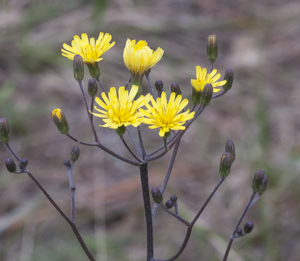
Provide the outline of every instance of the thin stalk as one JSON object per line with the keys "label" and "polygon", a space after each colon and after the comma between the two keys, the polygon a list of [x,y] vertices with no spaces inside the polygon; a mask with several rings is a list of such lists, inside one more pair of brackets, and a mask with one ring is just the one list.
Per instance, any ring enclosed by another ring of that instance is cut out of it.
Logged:
{"label": "thin stalk", "polygon": [[96,79],[99,84],[100,88],[101,86],[102,91],[106,93],[107,94],[108,93],[102,84],[100,80],[100,78]]}
{"label": "thin stalk", "polygon": [[147,155],[143,141],[141,132],[140,127],[139,125],[137,128],[139,140],[140,142],[140,147],[141,145],[143,159],[145,159],[146,155]]}
{"label": "thin stalk", "polygon": [[130,153],[137,161],[142,162],[142,160],[138,158],[130,148],[124,139],[123,135],[122,137],[121,135],[120,137],[123,143],[127,149]]}
{"label": "thin stalk", "polygon": [[20,160],[18,156],[17,155],[10,146],[9,143],[4,143],[5,145],[8,149],[13,155],[16,159],[19,163],[20,161]]}
{"label": "thin stalk", "polygon": [[76,189],[73,183],[73,179],[72,174],[73,170],[74,162],[71,162],[71,166],[69,167],[67,167],[69,180],[69,183],[71,195],[71,220],[74,224],[75,222],[75,216],[76,212],[75,207],[75,191]]}
{"label": "thin stalk", "polygon": [[226,261],[232,245],[234,238],[235,237],[233,237],[235,233],[247,212],[250,209],[251,205],[252,202],[256,194],[256,193],[254,190],[252,195],[249,201],[240,218],[230,238],[226,251],[224,256],[223,261]]}
{"label": "thin stalk", "polygon": [[153,96],[154,100],[156,100],[156,96],[154,92],[154,90],[150,82],[149,75],[146,75],[146,77],[150,91],[151,95]]}
{"label": "thin stalk", "polygon": [[[168,168],[166,172],[165,177],[160,189],[160,192],[163,194],[167,185],[169,179],[174,165],[178,150],[180,143],[180,138],[175,145],[172,153],[171,158],[169,163]],[[152,216],[154,216],[156,212],[158,205],[159,204],[155,203],[152,209]]]}
{"label": "thin stalk", "polygon": [[141,156],[142,156],[142,152],[136,141],[133,136],[131,131],[130,131],[129,127],[126,127],[126,129],[130,137],[130,140],[131,138],[133,144],[136,149],[138,154]]}
{"label": "thin stalk", "polygon": [[25,172],[34,182],[46,197],[49,201],[59,213],[67,222],[70,226],[77,239],[85,253],[89,259],[91,261],[95,261],[94,257],[93,256],[89,250],[81,236],[79,231],[75,224],[76,223],[71,221],[67,216],[55,202],[52,198],[34,176],[32,175],[28,169],[26,169]]}
{"label": "thin stalk", "polygon": [[222,92],[212,96],[212,99],[217,98],[223,95],[228,91],[224,90]]}
{"label": "thin stalk", "polygon": [[147,241],[147,261],[151,261],[153,257],[154,253],[153,240],[153,230],[152,217],[151,210],[150,195],[149,191],[148,174],[148,168],[147,163],[145,163],[140,166],[140,175],[142,190],[144,206],[145,216],[146,221]]}
{"label": "thin stalk", "polygon": [[160,206],[168,213],[179,220],[179,221],[183,223],[187,226],[191,225],[190,224],[189,222],[182,218],[177,214],[172,212],[169,210],[161,203]]}

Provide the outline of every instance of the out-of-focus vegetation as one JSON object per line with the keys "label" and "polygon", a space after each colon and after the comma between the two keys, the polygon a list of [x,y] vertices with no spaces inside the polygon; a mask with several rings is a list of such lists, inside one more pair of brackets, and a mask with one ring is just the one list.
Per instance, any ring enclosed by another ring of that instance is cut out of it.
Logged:
{"label": "out-of-focus vegetation", "polygon": [[[11,129],[11,144],[19,156],[29,159],[28,167],[65,211],[69,211],[70,203],[67,172],[62,163],[76,144],[58,132],[50,117],[50,112],[58,107],[65,111],[73,135],[84,141],[93,142],[78,84],[73,77],[72,62],[60,55],[63,42],[70,43],[74,35],[84,33],[97,38],[100,31],[111,33],[116,45],[104,55],[100,63],[102,83],[107,87],[125,85],[130,76],[123,62],[122,53],[127,38],[147,41],[152,49],[160,47],[166,50],[163,58],[153,69],[150,76],[152,83],[158,79],[163,81],[167,90],[172,82],[178,82],[185,97],[191,97],[190,79],[195,77],[195,66],[210,67],[206,57],[206,36],[216,34],[219,39],[219,57],[214,66],[223,74],[228,67],[235,71],[234,88],[219,99],[214,100],[184,137],[166,195],[176,194],[179,198],[179,212],[186,217],[192,216],[218,181],[218,163],[227,140],[232,139],[236,145],[237,156],[230,175],[198,222],[187,248],[179,260],[221,260],[230,235],[251,193],[251,181],[255,170],[264,169],[269,178],[269,186],[264,195],[250,211],[245,220],[254,221],[255,227],[251,234],[234,242],[229,260],[264,261],[274,260],[297,261],[300,255],[299,197],[300,149],[300,32],[299,1],[293,0],[282,1],[276,0],[263,1],[179,0],[152,1],[132,0],[91,1],[75,0],[10,0],[1,2],[0,15],[0,117],[9,118]],[[143,260],[145,255],[144,217],[139,177],[137,169],[92,148],[80,147],[82,152],[74,171],[74,181],[76,186],[77,222],[79,228],[98,260]],[[24,175],[9,174],[4,167],[4,160],[11,156],[1,143],[0,148],[0,214],[0,261],[56,261],[67,260],[80,261],[87,260],[69,227],[30,180]],[[174,253],[181,243],[186,228],[159,209],[154,221],[156,257],[163,259]],[[161,185],[170,154],[150,166],[150,187]],[[104,144],[123,153],[127,153],[113,131],[98,128]],[[143,128],[149,138],[146,142],[149,150],[161,142],[156,132]],[[85,86],[89,78],[86,69]]]}

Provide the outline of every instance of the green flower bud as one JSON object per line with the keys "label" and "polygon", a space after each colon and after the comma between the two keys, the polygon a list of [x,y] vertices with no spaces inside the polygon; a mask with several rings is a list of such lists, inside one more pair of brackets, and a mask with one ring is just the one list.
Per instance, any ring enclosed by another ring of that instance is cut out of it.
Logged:
{"label": "green flower bud", "polygon": [[177,196],[176,195],[172,195],[170,198],[171,201],[175,203],[177,200]]}
{"label": "green flower bud", "polygon": [[157,80],[155,83],[155,87],[157,91],[161,92],[163,89],[163,82],[161,80]]}
{"label": "green flower bud", "polygon": [[5,160],[5,164],[8,171],[11,173],[15,172],[17,168],[15,162],[14,163],[13,159],[9,158]]}
{"label": "green flower bud", "polygon": [[53,120],[56,125],[58,129],[61,134],[67,134],[69,131],[69,126],[66,119],[65,115],[63,111],[57,108],[58,109],[53,110],[51,115]]}
{"label": "green flower bud", "polygon": [[77,159],[78,161],[78,159],[80,155],[80,149],[78,147],[74,147],[71,152],[71,159],[74,163]]}
{"label": "green flower bud", "polygon": [[177,98],[177,95],[181,95],[181,90],[179,86],[176,82],[173,82],[171,85],[171,91],[174,92],[175,92]]}
{"label": "green flower bud", "polygon": [[233,163],[235,160],[235,148],[234,144],[232,140],[228,140],[226,143],[225,150],[225,152],[229,152],[231,156],[231,162]]}
{"label": "green flower bud", "polygon": [[263,170],[259,170],[255,173],[252,184],[252,188],[254,192],[258,192],[260,196],[261,195],[263,194],[266,188],[268,183],[268,179]]}
{"label": "green flower bud", "polygon": [[117,128],[115,131],[119,136],[121,136],[126,132],[126,128],[123,124],[122,126]]}
{"label": "green flower bud", "polygon": [[212,83],[211,85],[210,83],[205,85],[200,98],[200,102],[204,107],[208,105],[209,105],[210,102],[212,97],[213,92],[213,88]]}
{"label": "green flower bud", "polygon": [[88,85],[88,92],[91,97],[94,97],[97,93],[98,89],[96,80],[93,78],[89,80]]}
{"label": "green flower bud", "polygon": [[97,62],[93,64],[87,63],[87,64],[89,71],[91,77],[95,79],[98,79],[100,76],[100,70],[98,66],[98,62]]}
{"label": "green flower bud", "polygon": [[231,89],[233,82],[234,77],[234,73],[231,69],[227,69],[225,72],[224,76],[224,80],[226,80],[226,84],[223,87],[224,90],[227,91]]}
{"label": "green flower bud", "polygon": [[172,208],[174,204],[174,202],[170,200],[169,200],[165,203],[165,207],[168,209]]}
{"label": "green flower bud", "polygon": [[24,158],[22,160],[21,158],[20,164],[19,162],[20,168],[25,168],[28,164],[28,160]]}
{"label": "green flower bud", "polygon": [[222,177],[224,178],[228,176],[230,172],[231,164],[231,158],[230,153],[226,152],[222,155],[220,162],[220,167],[219,172],[221,176]]}
{"label": "green flower bud", "polygon": [[152,197],[155,203],[160,204],[163,200],[163,196],[159,189],[156,187],[154,187],[151,191]]}
{"label": "green flower bud", "polygon": [[218,44],[217,37],[215,35],[211,35],[208,37],[207,44],[207,56],[208,60],[212,63],[214,63],[217,58],[218,54]]}
{"label": "green flower bud", "polygon": [[202,93],[201,91],[197,91],[193,86],[192,91],[192,101],[195,106],[201,103],[200,102],[200,101]]}
{"label": "green flower bud", "polygon": [[0,118],[0,140],[4,143],[8,143],[10,138],[9,137],[9,124],[7,119],[5,118]]}
{"label": "green flower bud", "polygon": [[254,227],[254,224],[253,223],[248,221],[248,223],[247,221],[244,225],[244,232],[247,233],[251,233]]}
{"label": "green flower bud", "polygon": [[84,77],[84,65],[82,57],[80,55],[76,54],[74,57],[73,62],[74,78],[78,81],[82,81]]}

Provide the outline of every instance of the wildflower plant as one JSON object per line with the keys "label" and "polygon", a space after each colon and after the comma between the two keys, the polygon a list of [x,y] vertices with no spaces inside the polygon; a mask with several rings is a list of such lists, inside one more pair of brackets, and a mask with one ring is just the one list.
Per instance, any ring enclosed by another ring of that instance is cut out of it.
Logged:
{"label": "wildflower plant", "polygon": [[[87,35],[75,36],[70,46],[63,44],[62,55],[73,61],[74,76],[79,85],[87,114],[93,134],[94,142],[90,143],[81,141],[69,133],[73,126],[68,126],[66,114],[58,108],[52,111],[51,116],[60,133],[71,139],[82,146],[97,147],[126,164],[130,164],[137,167],[140,175],[146,224],[146,231],[145,236],[147,240],[145,261],[175,260],[179,257],[186,247],[195,224],[212,198],[231,171],[232,165],[236,158],[235,146],[231,139],[226,142],[225,151],[221,158],[219,168],[219,180],[216,185],[203,204],[198,208],[197,213],[192,220],[187,220],[181,217],[176,194],[172,196],[164,202],[164,193],[174,165],[178,149],[181,141],[194,121],[201,115],[213,99],[219,98],[231,89],[234,76],[232,69],[226,70],[224,79],[220,81],[221,75],[214,67],[214,63],[217,58],[218,48],[217,38],[213,35],[208,37],[207,48],[207,53],[210,64],[210,73],[206,69],[196,65],[196,79],[191,79],[191,89],[192,99],[183,98],[180,88],[177,83],[171,83],[171,95],[165,90],[161,80],[155,82],[156,92],[152,87],[150,79],[150,69],[161,60],[164,52],[159,46],[155,52],[149,48],[146,41],[127,40],[123,54],[124,63],[130,72],[131,77],[126,85],[118,88],[113,87],[106,89],[101,83],[98,62],[102,60],[102,55],[114,45],[109,34],[100,33],[97,41],[93,38],[89,39]],[[28,161],[18,157],[9,144],[10,138],[8,119],[0,118],[0,139],[12,154],[18,165],[10,157],[4,162],[10,173],[26,173],[34,182],[54,207],[70,226],[79,243],[89,260],[95,260],[79,231],[75,222],[75,189],[72,176],[74,165],[80,155],[80,147],[74,147],[71,153],[70,159],[64,162],[68,172],[71,198],[71,213],[70,217],[59,207],[42,185],[27,168]],[[183,236],[182,243],[172,256],[165,259],[160,259],[154,255],[153,232],[153,220],[158,207],[162,208],[171,218],[175,218],[186,226],[186,232]],[[268,183],[267,175],[260,169],[255,173],[252,185],[252,194],[230,237],[228,245],[224,252],[223,261],[226,261],[234,239],[247,235],[252,231],[254,225],[251,221],[244,224],[244,229],[240,228],[241,223],[247,212],[265,191]],[[148,175],[148,164],[162,157],[169,152],[172,154],[165,176],[160,187],[149,188]],[[98,137],[98,129],[104,127],[112,129],[117,133],[116,138],[120,140],[132,156],[131,158],[120,155],[104,145]],[[148,153],[146,149],[144,140],[140,126],[142,124],[148,125],[150,129],[160,129],[155,133],[161,137],[161,146]],[[87,89],[91,101],[89,107],[82,83],[84,75],[84,63],[88,66],[91,78],[88,83]],[[142,96],[142,80],[146,76],[149,88],[143,91],[146,95]],[[99,127],[94,125],[94,116],[100,118],[102,122]],[[126,131],[129,135],[131,145],[124,137]],[[137,132],[138,140],[134,138],[133,131]],[[127,128],[133,126],[134,130]],[[99,84],[101,92],[98,91]]]}

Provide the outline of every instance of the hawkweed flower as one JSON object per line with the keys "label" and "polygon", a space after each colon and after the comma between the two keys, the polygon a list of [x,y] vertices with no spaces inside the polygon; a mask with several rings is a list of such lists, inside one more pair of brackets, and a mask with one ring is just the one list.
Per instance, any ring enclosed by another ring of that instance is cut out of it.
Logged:
{"label": "hawkweed flower", "polygon": [[220,89],[215,87],[222,86],[226,83],[226,80],[221,81],[217,82],[221,76],[221,74],[216,72],[218,71],[215,69],[210,73],[207,74],[207,70],[208,69],[204,68],[202,70],[200,66],[196,66],[196,75],[197,79],[191,79],[191,85],[195,88],[197,92],[202,92],[204,88],[204,86],[208,83],[212,84],[213,88],[213,92],[217,92],[221,90]]}
{"label": "hawkweed flower", "polygon": [[136,100],[134,100],[139,87],[135,85],[133,85],[129,93],[122,85],[118,90],[118,95],[115,87],[111,87],[108,96],[103,92],[101,94],[103,101],[98,97],[94,99],[101,108],[94,107],[99,113],[94,113],[92,114],[103,119],[104,125],[100,125],[98,126],[114,129],[123,128],[127,126],[132,125],[135,127],[139,126],[142,122],[142,115],[137,110],[144,105],[145,101],[149,102],[150,98],[150,93],[145,97],[141,96]]}
{"label": "hawkweed flower", "polygon": [[144,116],[143,123],[148,124],[150,129],[160,128],[159,135],[162,137],[168,136],[170,130],[184,130],[186,126],[183,126],[186,122],[194,117],[194,112],[189,113],[189,110],[182,112],[188,103],[187,99],[182,100],[182,95],[176,95],[173,91],[170,96],[169,102],[167,102],[166,93],[163,91],[161,97],[157,98],[156,102],[151,95],[151,100],[152,106],[148,103],[144,103],[148,110],[139,109],[139,110]]}
{"label": "hawkweed flower", "polygon": [[67,134],[69,131],[69,126],[64,113],[61,109],[57,108],[52,111],[51,116],[60,133],[63,134]]}
{"label": "hawkweed flower", "polygon": [[132,84],[140,86],[137,97],[141,94],[141,85],[142,79],[146,71],[147,71],[157,63],[161,59],[164,52],[163,48],[158,47],[156,51],[153,51],[148,45],[146,41],[139,40],[136,44],[136,40],[127,39],[125,47],[123,52],[123,56],[124,62],[131,74],[131,80]]}
{"label": "hawkweed flower", "polygon": [[98,66],[98,62],[102,60],[101,55],[107,51],[116,44],[114,42],[110,43],[112,36],[107,33],[100,32],[97,41],[93,37],[89,39],[86,33],[81,34],[81,38],[77,35],[74,36],[74,41],[73,39],[70,46],[64,42],[63,47],[65,49],[61,49],[62,55],[66,57],[70,60],[73,60],[76,53],[82,57],[84,63],[88,66],[90,73],[92,77],[97,79],[100,75],[100,71]]}

